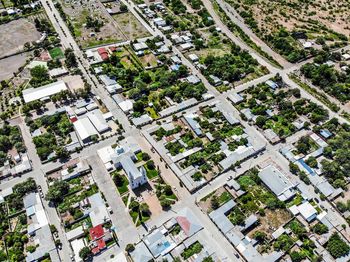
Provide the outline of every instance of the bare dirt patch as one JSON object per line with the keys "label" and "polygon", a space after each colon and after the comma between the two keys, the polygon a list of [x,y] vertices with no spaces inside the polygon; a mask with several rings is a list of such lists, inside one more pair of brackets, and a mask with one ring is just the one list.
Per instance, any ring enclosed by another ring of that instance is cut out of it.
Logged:
{"label": "bare dirt patch", "polygon": [[14,72],[17,72],[18,69],[25,64],[27,58],[27,54],[26,53],[22,53],[24,54],[21,54],[2,59],[0,61],[0,81],[2,80],[6,80],[12,77]]}
{"label": "bare dirt patch", "polygon": [[35,41],[40,38],[40,33],[36,30],[35,25],[26,19],[22,18],[14,21],[12,21],[6,24],[0,25],[0,58],[6,55],[10,55],[22,50],[25,43]]}
{"label": "bare dirt patch", "polygon": [[291,218],[291,217],[290,213],[286,210],[273,210],[266,209],[265,212],[265,216],[259,216],[259,220],[260,224],[251,231],[249,232],[248,236],[252,238],[253,238],[253,236],[256,231],[265,232],[269,238],[271,238],[271,234],[281,226],[287,223]]}
{"label": "bare dirt patch", "polygon": [[150,34],[147,30],[137,19],[132,13],[128,12],[124,13],[122,13],[114,15],[113,16],[114,20],[117,22],[121,29],[127,37],[130,40],[147,37],[151,35]]}

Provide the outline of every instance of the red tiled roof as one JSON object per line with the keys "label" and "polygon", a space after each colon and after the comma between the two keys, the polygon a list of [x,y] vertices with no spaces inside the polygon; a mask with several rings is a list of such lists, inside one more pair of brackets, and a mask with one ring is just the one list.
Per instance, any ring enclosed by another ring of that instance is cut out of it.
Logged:
{"label": "red tiled roof", "polygon": [[102,59],[103,60],[107,60],[109,57],[107,53],[104,53],[100,54],[100,56]]}
{"label": "red tiled roof", "polygon": [[90,229],[89,231],[91,239],[94,240],[101,238],[104,236],[104,230],[102,225],[97,225],[99,226],[96,226]]}
{"label": "red tiled roof", "polygon": [[187,235],[188,235],[191,227],[191,224],[186,217],[184,217],[180,216],[176,218],[177,221],[180,226],[185,233]]}
{"label": "red tiled roof", "polygon": [[100,251],[101,250],[97,247],[93,248],[91,251],[93,254],[94,255],[98,254]]}
{"label": "red tiled roof", "polygon": [[97,247],[101,250],[105,248],[106,248],[106,244],[104,240],[105,239],[100,238],[102,239],[99,239],[96,241],[97,245]]}
{"label": "red tiled roof", "polygon": [[78,120],[76,116],[72,117],[71,116],[70,120],[72,123],[76,122]]}
{"label": "red tiled roof", "polygon": [[104,53],[108,54],[106,49],[104,48],[98,48],[98,50],[97,50],[99,55],[103,54]]}

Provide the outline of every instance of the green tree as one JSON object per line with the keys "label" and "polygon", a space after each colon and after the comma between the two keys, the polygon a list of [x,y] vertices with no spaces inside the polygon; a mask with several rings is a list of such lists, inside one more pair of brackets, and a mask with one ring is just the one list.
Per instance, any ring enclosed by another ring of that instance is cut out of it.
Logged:
{"label": "green tree", "polygon": [[89,247],[83,247],[79,252],[79,257],[85,261],[92,255],[91,251]]}
{"label": "green tree", "polygon": [[53,183],[54,184],[50,186],[46,195],[46,200],[51,201],[55,203],[58,203],[62,201],[65,194],[66,195],[69,191],[69,186],[68,182],[61,180],[57,180]]}
{"label": "green tree", "polygon": [[334,258],[339,258],[349,254],[350,248],[346,243],[339,235],[338,233],[333,233],[331,237],[329,239],[327,243],[326,248],[329,252]]}

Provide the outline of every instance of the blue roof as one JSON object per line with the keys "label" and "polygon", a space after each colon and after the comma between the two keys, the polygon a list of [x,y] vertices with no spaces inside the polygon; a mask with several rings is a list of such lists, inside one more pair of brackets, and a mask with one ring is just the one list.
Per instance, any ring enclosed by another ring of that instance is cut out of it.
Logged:
{"label": "blue roof", "polygon": [[328,138],[332,136],[332,134],[329,130],[325,129],[322,129],[320,132],[320,133],[324,138]]}
{"label": "blue roof", "polygon": [[315,175],[315,174],[312,168],[307,165],[304,161],[305,160],[301,159],[297,161],[306,169],[306,171],[311,175]]}

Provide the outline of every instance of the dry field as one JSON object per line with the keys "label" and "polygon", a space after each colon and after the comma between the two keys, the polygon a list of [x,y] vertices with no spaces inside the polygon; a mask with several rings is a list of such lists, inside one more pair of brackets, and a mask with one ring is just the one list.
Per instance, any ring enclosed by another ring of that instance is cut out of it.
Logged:
{"label": "dry field", "polygon": [[0,25],[0,57],[13,54],[23,49],[23,45],[27,42],[37,41],[40,37],[40,33],[36,29],[33,23],[26,19],[22,18],[14,21],[12,21],[6,24]]}
{"label": "dry field", "polygon": [[[310,35],[317,36],[320,32],[316,31],[328,31],[327,29],[349,36],[350,32],[350,11],[350,2],[347,0],[337,0],[333,1],[323,0],[308,1],[302,0],[282,0],[278,1],[258,0],[228,0],[227,2],[232,3],[235,8],[239,7],[238,10],[242,15],[242,11],[252,12],[254,19],[262,33],[272,33],[281,27],[285,27],[288,31],[299,30],[308,30]],[[320,30],[317,25],[318,22],[326,27],[325,30]]]}
{"label": "dry field", "polygon": [[147,30],[137,19],[132,13],[128,12],[124,13],[122,13],[114,15],[113,16],[114,20],[116,21],[120,28],[128,39],[131,40],[142,38],[150,36],[150,34]]}

